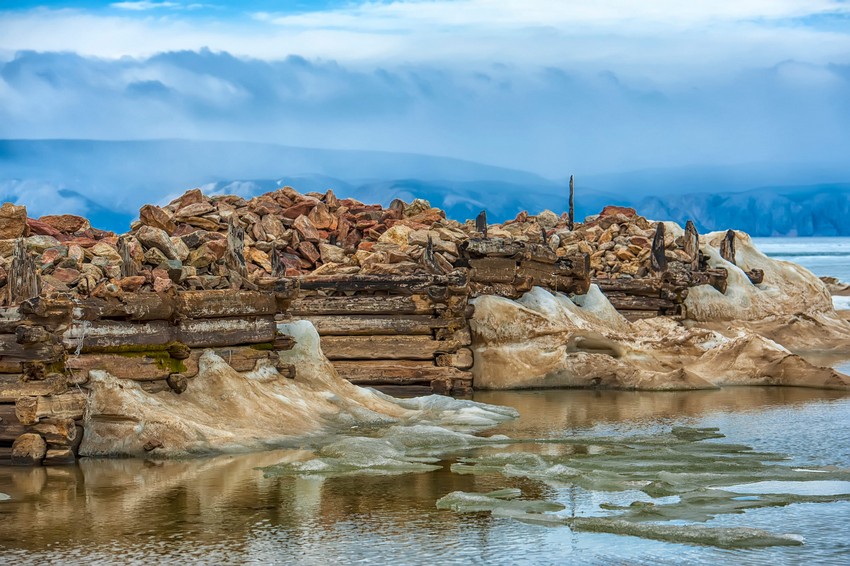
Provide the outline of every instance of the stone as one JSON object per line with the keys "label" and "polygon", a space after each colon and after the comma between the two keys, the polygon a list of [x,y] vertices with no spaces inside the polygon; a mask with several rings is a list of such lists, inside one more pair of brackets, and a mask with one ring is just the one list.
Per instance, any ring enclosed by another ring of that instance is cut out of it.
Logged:
{"label": "stone", "polygon": [[319,202],[307,215],[314,226],[318,229],[326,229],[331,228],[334,223],[335,217],[331,213],[328,207],[325,203]]}
{"label": "stone", "polygon": [[30,218],[26,220],[29,235],[46,235],[56,237],[61,237],[62,233],[53,227],[41,221]]}
{"label": "stone", "polygon": [[623,261],[630,261],[635,259],[635,255],[630,251],[626,248],[622,248],[614,252],[618,260]]}
{"label": "stone", "polygon": [[49,248],[42,253],[40,260],[41,265],[44,267],[58,264],[60,262],[67,257],[68,249],[64,246],[57,246],[59,247]]}
{"label": "stone", "polygon": [[177,258],[181,261],[185,261],[188,257],[190,252],[190,248],[186,245],[182,238],[178,237],[170,237],[171,241],[174,247],[177,252]]}
{"label": "stone", "polygon": [[137,239],[146,247],[151,248],[155,248],[162,252],[168,259],[178,259],[178,253],[170,238],[165,230],[147,225],[145,225],[135,234]]}
{"label": "stone", "polygon": [[59,215],[48,215],[40,217],[39,221],[44,223],[52,227],[62,233],[71,234],[84,231],[91,228],[90,222],[85,218],[80,216],[68,214],[63,214]]}
{"label": "stone", "polygon": [[50,248],[57,247],[61,245],[57,239],[51,236],[43,235],[34,235],[26,238],[26,247],[31,252],[35,252],[39,254]]}
{"label": "stone", "polygon": [[293,220],[310,212],[315,205],[314,201],[309,200],[297,203],[290,207],[283,210],[282,215],[285,218],[291,219]]}
{"label": "stone", "polygon": [[344,250],[340,247],[324,243],[320,243],[318,247],[319,249],[321,260],[324,264],[335,263],[344,264],[347,260],[347,256]]}
{"label": "stone", "polygon": [[297,250],[301,256],[309,261],[313,266],[321,257],[320,253],[316,247],[312,242],[305,242],[298,243]]}
{"label": "stone", "polygon": [[95,256],[107,259],[111,263],[122,261],[120,255],[115,247],[103,242],[100,242],[88,249]]}
{"label": "stone", "polygon": [[209,202],[203,201],[186,205],[181,208],[175,213],[174,218],[176,220],[181,221],[186,218],[195,217],[200,217],[217,209]]}
{"label": "stone", "polygon": [[27,212],[25,206],[18,206],[6,201],[0,208],[0,239],[11,239],[23,237],[27,235]]}
{"label": "stone", "polygon": [[287,230],[281,221],[273,215],[269,214],[262,217],[261,221],[261,225],[266,236],[266,239],[270,241],[276,241],[285,239],[285,237]]}
{"label": "stone", "polygon": [[166,277],[156,277],[153,282],[153,291],[159,293],[163,293],[169,290],[173,287],[174,283],[170,278]]}
{"label": "stone", "polygon": [[553,212],[549,210],[544,210],[536,216],[537,223],[541,226],[548,230],[556,227],[559,221],[558,216]]}
{"label": "stone", "polygon": [[320,236],[317,230],[307,216],[301,215],[294,220],[293,227],[300,235],[303,240],[308,240],[316,241],[320,240]]}
{"label": "stone", "polygon": [[246,260],[252,262],[267,272],[272,274],[272,264],[268,254],[256,248],[248,248],[245,252]]}
{"label": "stone", "polygon": [[387,230],[376,240],[381,243],[391,243],[396,245],[403,250],[409,246],[411,234],[414,230],[408,226],[397,224]]}
{"label": "stone", "polygon": [[71,285],[75,283],[79,280],[81,273],[77,269],[58,267],[53,272],[53,277],[67,285]]}
{"label": "stone", "polygon": [[637,216],[636,210],[633,208],[610,205],[605,207],[598,216],[600,219],[617,215],[622,215],[628,218],[633,218]]}
{"label": "stone", "polygon": [[127,292],[136,292],[145,284],[146,280],[145,276],[139,275],[131,276],[120,279],[117,282],[122,291]]}
{"label": "stone", "polygon": [[184,223],[203,230],[212,231],[220,230],[221,226],[217,219],[204,217],[192,216],[193,217],[181,218],[180,221]]}
{"label": "stone", "polygon": [[150,248],[145,252],[144,259],[144,263],[155,266],[159,265],[163,263],[169,259],[159,249],[155,248]]}
{"label": "stone", "polygon": [[167,212],[157,206],[148,204],[143,206],[140,210],[140,222],[145,226],[162,230],[169,236],[173,234],[177,227],[175,223]]}
{"label": "stone", "polygon": [[47,450],[47,445],[44,439],[38,433],[26,433],[19,436],[13,443],[11,453],[11,463],[14,465],[20,465],[27,466],[40,465],[46,454]]}
{"label": "stone", "polygon": [[185,192],[181,197],[172,201],[171,205],[174,205],[176,212],[190,205],[204,202],[207,200],[200,189],[196,188]]}
{"label": "stone", "polygon": [[174,259],[172,260],[167,260],[158,266],[158,269],[164,270],[171,281],[175,283],[179,283],[182,273],[182,261]]}
{"label": "stone", "polygon": [[432,208],[430,203],[426,200],[417,198],[409,205],[404,208],[404,216],[409,217],[417,215],[423,212]]}

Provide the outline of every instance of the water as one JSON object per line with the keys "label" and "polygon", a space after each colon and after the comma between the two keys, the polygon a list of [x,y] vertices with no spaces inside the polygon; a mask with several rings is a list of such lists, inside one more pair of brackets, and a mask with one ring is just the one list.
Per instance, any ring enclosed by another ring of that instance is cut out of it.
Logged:
{"label": "water", "polygon": [[[535,441],[507,443],[494,439],[481,445],[459,445],[438,457],[435,470],[403,474],[347,474],[268,473],[282,463],[305,462],[316,456],[314,450],[292,450],[181,461],[151,463],[135,460],[83,460],[77,468],[0,469],[0,492],[12,497],[0,503],[0,561],[7,563],[288,563],[509,564],[588,563],[671,564],[704,563],[846,563],[850,550],[850,502],[829,495],[823,502],[806,502],[757,507],[766,498],[787,498],[776,491],[808,497],[847,491],[842,469],[850,467],[850,397],[844,393],[793,388],[729,388],[718,391],[686,392],[531,391],[525,392],[477,392],[474,400],[517,408],[522,416],[485,433]],[[706,475],[704,486],[748,484],[733,503],[728,498],[688,501],[640,492],[640,482],[622,486],[637,476],[694,479],[694,459],[717,452],[706,461],[705,473],[716,469],[715,460],[724,460],[736,479],[734,483]],[[586,472],[578,479],[529,476],[528,468],[517,464],[518,475],[451,471],[505,455],[526,459],[573,458],[572,463],[605,471]],[[505,498],[519,504],[498,512],[463,513],[437,507],[437,501],[455,492],[482,494],[507,489]],[[668,514],[688,517],[657,523],[593,523],[606,515],[644,512],[632,502],[670,503]],[[794,535],[766,542],[796,545],[743,548],[725,548],[761,529],[773,536]],[[716,518],[703,522],[690,517],[710,509],[721,509]],[[639,537],[592,531],[612,527]],[[539,513],[531,524],[523,514],[529,508]],[[740,443],[752,446],[757,452],[733,446]],[[624,457],[626,439],[633,443]],[[710,536],[696,529],[713,528]],[[715,426],[716,432],[694,431]]]}
{"label": "water", "polygon": [[818,276],[829,276],[837,278],[842,281],[850,283],[850,238],[842,237],[822,237],[792,238],[753,238],[754,243],[764,253],[770,257],[797,263],[805,267]]}

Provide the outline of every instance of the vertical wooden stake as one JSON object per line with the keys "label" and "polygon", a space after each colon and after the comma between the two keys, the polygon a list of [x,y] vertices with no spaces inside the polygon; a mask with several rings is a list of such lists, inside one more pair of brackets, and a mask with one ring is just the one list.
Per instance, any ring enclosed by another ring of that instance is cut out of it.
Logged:
{"label": "vertical wooden stake", "polygon": [[656,231],[652,244],[650,260],[651,258],[651,268],[653,272],[660,273],[666,271],[667,267],[667,262],[665,252],[665,240],[666,230],[664,222],[659,222]]}
{"label": "vertical wooden stake", "polygon": [[7,305],[16,305],[40,295],[41,286],[35,260],[27,251],[25,239],[20,237],[15,243],[10,270],[7,279]]}
{"label": "vertical wooden stake", "polygon": [[731,229],[727,231],[721,244],[720,253],[721,257],[734,265],[737,263],[735,258],[736,254],[736,236],[735,231]]}
{"label": "vertical wooden stake", "polygon": [[684,247],[684,251],[690,259],[690,264],[692,271],[698,271],[699,267],[699,235],[694,223],[690,220],[688,220],[685,228]]}
{"label": "vertical wooden stake", "polygon": [[571,232],[574,228],[574,177],[575,176],[571,175],[569,185],[569,201],[568,224],[568,228]]}
{"label": "vertical wooden stake", "polygon": [[482,233],[484,239],[487,239],[487,227],[488,229],[486,210],[482,210],[476,218],[475,223],[476,231]]}
{"label": "vertical wooden stake", "polygon": [[118,252],[121,258],[121,263],[120,270],[122,278],[134,276],[137,274],[136,264],[131,252],[131,251],[127,235],[123,235],[118,238]]}
{"label": "vertical wooden stake", "polygon": [[235,271],[242,277],[246,277],[246,266],[244,254],[244,228],[238,226],[233,218],[228,221],[227,246],[225,257],[225,265],[230,269]]}

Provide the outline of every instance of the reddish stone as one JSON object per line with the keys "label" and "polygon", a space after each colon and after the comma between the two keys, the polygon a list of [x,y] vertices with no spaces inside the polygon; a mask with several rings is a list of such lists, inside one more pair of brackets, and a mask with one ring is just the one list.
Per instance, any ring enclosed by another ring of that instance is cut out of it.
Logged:
{"label": "reddish stone", "polygon": [[221,259],[225,255],[227,248],[227,243],[226,239],[215,239],[209,241],[204,245],[211,251],[215,254],[216,260]]}
{"label": "reddish stone", "polygon": [[27,230],[27,212],[25,207],[6,202],[0,206],[0,239],[11,239],[23,237],[28,235]]}
{"label": "reddish stone", "polygon": [[40,217],[39,221],[44,223],[63,233],[71,234],[89,229],[91,227],[88,220],[84,217],[68,214],[50,215]]}
{"label": "reddish stone", "polygon": [[175,233],[177,226],[168,214],[160,207],[148,204],[143,206],[140,210],[140,220],[143,225],[163,230],[170,236]]}
{"label": "reddish stone", "polygon": [[35,235],[43,235],[57,237],[61,235],[61,232],[52,226],[42,221],[31,218],[26,218],[26,224],[29,228],[29,233]]}
{"label": "reddish stone", "polygon": [[254,199],[249,203],[249,206],[253,212],[262,216],[269,215],[267,214],[278,215],[283,211],[283,207],[270,197],[262,196]]}
{"label": "reddish stone", "polygon": [[303,215],[296,218],[293,224],[293,228],[300,234],[303,240],[308,240],[317,241],[320,239],[320,235],[308,217]]}
{"label": "reddish stone", "polygon": [[[433,223],[439,222],[445,219],[445,214],[443,210],[432,208],[415,215],[411,216],[406,219],[408,221],[426,225],[430,227]],[[527,212],[526,217],[527,219]]]}
{"label": "reddish stone", "polygon": [[298,244],[297,249],[299,253],[302,257],[306,259],[314,266],[321,256],[318,250],[314,244],[310,242],[302,242]]}
{"label": "reddish stone", "polygon": [[375,220],[359,220],[355,225],[357,229],[363,231],[378,225],[378,222]]}
{"label": "reddish stone", "polygon": [[326,229],[331,227],[335,219],[326,204],[320,202],[309,212],[308,217],[314,226],[318,229]]}
{"label": "reddish stone", "polygon": [[284,275],[287,277],[299,277],[303,274],[301,270],[296,268],[286,268],[285,271]]}
{"label": "reddish stone", "polygon": [[398,220],[404,218],[403,210],[391,209],[387,209],[389,210],[385,210],[380,220],[382,223],[386,223],[387,220]]}
{"label": "reddish stone", "polygon": [[376,240],[381,237],[382,234],[386,231],[387,227],[383,224],[379,224],[374,227],[370,228],[365,232],[364,236],[368,239],[372,240]]}
{"label": "reddish stone", "polygon": [[331,209],[337,208],[339,205],[339,200],[333,191],[329,189],[325,194],[323,198],[324,203]]}
{"label": "reddish stone", "polygon": [[85,249],[90,248],[101,242],[92,238],[78,236],[62,240],[64,244],[70,247],[75,245]]}
{"label": "reddish stone", "polygon": [[361,234],[358,230],[354,229],[349,232],[342,242],[345,249],[356,249],[361,240]]}
{"label": "reddish stone", "polygon": [[352,227],[350,222],[344,218],[340,218],[338,224],[336,232],[337,234],[337,239],[340,241],[345,240],[349,233]]}
{"label": "reddish stone", "polygon": [[41,258],[41,265],[43,266],[54,265],[61,261],[63,258],[67,257],[67,249],[53,248],[48,248],[42,253]]}
{"label": "reddish stone", "polygon": [[74,283],[80,278],[81,274],[77,269],[57,267],[52,274],[54,278],[64,283],[69,285]]}
{"label": "reddish stone", "polygon": [[[174,284],[171,279],[167,277],[155,277],[153,283],[153,288],[154,292],[163,293],[167,291],[172,288]],[[153,270],[156,271],[162,271],[160,270]]]}
{"label": "reddish stone", "polygon": [[123,278],[118,280],[118,284],[124,292],[133,292],[138,291],[145,282],[145,277],[141,275],[132,276]]}
{"label": "reddish stone", "polygon": [[182,196],[172,202],[172,204],[177,204],[177,211],[190,205],[205,202],[206,198],[198,187],[185,192]]}
{"label": "reddish stone", "polygon": [[361,208],[366,205],[361,202],[355,199],[347,198],[345,199],[341,199],[339,202],[340,205],[349,209],[357,207],[357,208]]}
{"label": "reddish stone", "polygon": [[375,242],[371,241],[362,241],[357,245],[357,249],[369,252],[371,252],[375,244]]}
{"label": "reddish stone", "polygon": [[315,202],[311,200],[307,201],[304,201],[297,203],[290,207],[283,210],[282,214],[283,218],[296,219],[300,216],[306,215],[314,208]]}
{"label": "reddish stone", "polygon": [[636,210],[633,208],[610,205],[604,208],[599,215],[600,218],[622,214],[628,218],[632,218],[637,215]]}
{"label": "reddish stone", "polygon": [[512,222],[518,223],[522,223],[527,222],[529,216],[527,211],[521,211],[515,218]]}

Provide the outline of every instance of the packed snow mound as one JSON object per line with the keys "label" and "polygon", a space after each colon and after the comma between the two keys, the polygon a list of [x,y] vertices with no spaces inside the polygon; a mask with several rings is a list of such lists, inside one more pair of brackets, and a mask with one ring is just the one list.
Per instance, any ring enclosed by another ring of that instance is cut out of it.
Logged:
{"label": "packed snow mound", "polygon": [[572,298],[536,287],[516,301],[494,296],[474,298],[475,312],[470,322],[475,363],[473,367],[474,382],[477,389],[510,389],[564,387],[592,387],[622,389],[664,390],[712,389],[724,385],[782,385],[850,389],[850,378],[831,369],[815,367],[776,342],[744,328],[717,330],[685,325],[665,317],[629,323],[618,314],[594,285],[586,295]]}
{"label": "packed snow mound", "polygon": [[[468,430],[479,430],[516,417],[517,413],[511,409],[446,398],[424,398],[416,402],[398,400],[373,390],[355,386],[338,376],[332,365],[321,353],[319,335],[308,321],[300,321],[281,326],[281,331],[295,338],[293,350],[279,352],[282,363],[296,365],[296,379],[284,378],[268,360],[261,360],[252,372],[238,373],[210,349],[199,360],[199,371],[182,394],[171,392],[147,393],[136,382],[118,379],[103,371],[91,371],[89,404],[84,424],[85,432],[80,449],[80,456],[141,456],[164,457],[266,449],[271,447],[301,445],[306,441],[350,431],[354,427],[408,427],[423,424]],[[419,438],[412,430],[409,438]]]}

